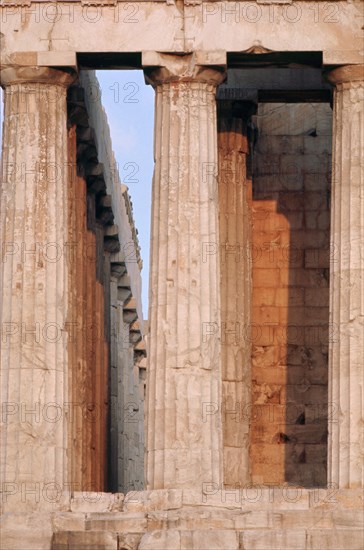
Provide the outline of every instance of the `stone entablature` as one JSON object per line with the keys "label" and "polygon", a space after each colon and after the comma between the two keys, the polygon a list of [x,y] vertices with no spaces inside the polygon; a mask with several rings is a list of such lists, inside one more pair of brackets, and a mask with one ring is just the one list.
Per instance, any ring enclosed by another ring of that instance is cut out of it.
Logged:
{"label": "stone entablature", "polygon": [[[343,1],[327,2],[298,1],[293,3],[261,2],[187,2],[181,5],[173,2],[122,2],[111,5],[101,2],[94,6],[77,2],[59,2],[55,5],[35,2],[28,6],[7,5],[3,3],[1,10],[2,21],[7,30],[2,38],[2,63],[60,66],[88,65],[91,53],[99,53],[98,62],[105,67],[141,66],[139,52],[154,51],[176,53],[199,51],[222,51],[242,54],[285,55],[293,51],[322,56],[323,64],[327,66],[363,62],[362,41],[362,14],[360,1],[349,2]],[[88,52],[79,57],[77,62],[77,53]]]}

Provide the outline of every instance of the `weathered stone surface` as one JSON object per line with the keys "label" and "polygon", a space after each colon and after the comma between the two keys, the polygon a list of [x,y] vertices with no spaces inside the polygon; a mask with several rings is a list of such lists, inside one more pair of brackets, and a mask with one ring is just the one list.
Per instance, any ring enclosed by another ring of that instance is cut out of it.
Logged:
{"label": "weathered stone surface", "polygon": [[247,483],[250,479],[249,452],[250,409],[251,401],[250,340],[245,337],[244,328],[249,326],[251,321],[251,257],[247,252],[251,246],[250,235],[250,220],[248,204],[249,183],[247,181],[246,161],[249,150],[247,135],[248,111],[251,106],[242,102],[240,116],[235,114],[239,107],[239,103],[219,102],[218,107],[218,171],[219,220],[220,260],[221,281],[220,285],[221,303],[222,400],[221,404],[224,454],[224,483],[228,486]]}
{"label": "weathered stone surface", "polygon": [[55,514],[52,522],[53,530],[54,532],[65,531],[81,531],[85,529],[86,525],[86,513],[67,512]]}
{"label": "weathered stone surface", "polygon": [[233,531],[221,530],[215,528],[211,530],[181,531],[181,550],[197,549],[224,550],[228,549],[231,550],[238,550],[239,546],[237,533]]}
{"label": "weathered stone surface", "polygon": [[306,546],[306,531],[303,529],[294,529],[290,530],[275,530],[245,531],[240,534],[240,545],[243,550],[260,550],[264,549],[277,550],[291,550],[295,548],[298,550],[305,550]]}
{"label": "weathered stone surface", "polygon": [[[23,12],[12,12],[7,5],[2,6],[7,27],[4,55],[13,63],[26,64],[43,64],[56,66],[75,65],[75,52],[128,52],[155,51],[184,53],[194,51],[203,53],[208,52],[212,58],[216,50],[259,53],[288,52],[292,49],[301,52],[323,52],[323,63],[330,65],[362,62],[361,41],[360,3],[338,2],[338,9],[333,12],[326,10],[319,2],[311,3],[300,0],[294,12],[281,5],[258,3],[252,11],[242,0],[233,6],[222,4],[204,6],[198,2],[189,2],[182,14],[174,3],[136,1],[131,8],[124,10],[122,4],[102,4],[102,11],[90,12],[82,2],[75,2],[72,11],[67,10],[68,2],[60,2],[57,12],[43,13],[41,7],[37,7],[26,27],[21,27]],[[39,40],[50,28],[52,32],[49,50],[41,47]],[[109,66],[123,66],[122,61],[106,57]],[[68,36],[67,42],[63,47],[56,45],[56,38]],[[348,31],[351,32],[351,45],[347,46]],[[307,28],[313,28],[311,33],[305,32]],[[107,36],[103,31],[108,28]],[[166,32],[160,33],[162,27]]]}
{"label": "weathered stone surface", "polygon": [[239,514],[235,514],[234,518],[235,524],[235,529],[238,531],[248,529],[280,529],[282,525],[282,518],[283,514],[269,510],[260,511],[258,510],[254,511],[248,510],[250,511],[244,511]]}
{"label": "weathered stone surface", "polygon": [[[318,219],[322,214],[329,215],[329,203],[323,199],[330,191],[330,156],[329,151],[331,111],[326,104],[268,104],[260,105],[254,121],[258,128],[257,146],[254,151],[253,194],[252,198],[253,292],[252,322],[256,334],[252,336],[252,396],[253,402],[250,449],[253,481],[279,484],[285,481],[306,486],[324,485],[326,481],[327,420],[319,410],[320,405],[327,412],[329,298],[328,285],[329,257],[329,225],[324,230],[318,229]],[[315,147],[309,147],[309,140],[314,141]],[[258,143],[263,140],[261,150]]]}
{"label": "weathered stone surface", "polygon": [[357,528],[364,527],[364,517],[363,510],[345,510],[337,509],[333,511],[333,522],[336,528],[340,528],[353,527]]}
{"label": "weathered stone surface", "polygon": [[[75,77],[61,70],[35,67],[17,68],[3,67],[0,74],[1,84],[5,89],[4,137],[2,161],[1,218],[1,241],[8,244],[1,264],[2,296],[0,302],[2,326],[1,367],[2,401],[5,405],[1,434],[1,480],[8,497],[4,503],[4,509],[24,510],[57,508],[66,488],[69,453],[67,447],[68,424],[65,403],[69,363],[67,352],[68,288],[70,267],[65,254],[69,225],[68,209],[69,193],[67,165],[67,116],[66,99],[67,87]],[[58,261],[50,261],[45,247],[52,242],[61,252]]]}
{"label": "weathered stone surface", "polygon": [[362,489],[339,489],[339,487],[334,484],[330,484],[327,489],[321,489],[319,488],[309,491],[309,503],[310,507],[326,507],[333,506],[337,508],[350,509],[362,509],[364,506],[364,495]]}
{"label": "weathered stone surface", "polygon": [[334,121],[331,246],[333,253],[330,265],[330,322],[334,332],[331,345],[329,364],[329,402],[336,404],[336,414],[329,417],[329,444],[328,477],[329,481],[339,487],[364,487],[364,467],[363,454],[364,448],[363,413],[364,409],[362,386],[364,375],[363,349],[364,345],[363,298],[364,292],[363,243],[364,204],[362,191],[364,179],[363,170],[364,146],[363,136],[364,122],[364,65],[339,68],[329,74],[329,78],[335,86],[334,99]]}
{"label": "weathered stone surface", "polygon": [[[52,538],[52,531],[50,530],[46,533],[41,531],[35,532],[34,529],[24,530],[14,529],[4,531],[1,536],[1,545],[4,550],[15,550],[22,547],[25,541],[27,550],[49,550]],[[62,548],[68,548],[67,546]]]}
{"label": "weathered stone surface", "polygon": [[1,548],[5,550],[13,550],[24,547],[24,541],[30,550],[49,550],[51,543],[53,530],[52,515],[46,512],[40,514],[36,512],[34,513],[24,513],[8,512],[2,514],[0,518],[0,526],[1,530],[0,541]]}
{"label": "weathered stone surface", "polygon": [[134,511],[170,510],[181,508],[182,504],[182,490],[178,489],[160,489],[162,490],[144,491],[145,492],[135,491],[125,494],[124,506],[124,510],[129,512]]}
{"label": "weathered stone surface", "polygon": [[[141,493],[139,501],[144,501],[145,513],[119,512],[90,513],[70,512],[53,513],[51,517],[45,517],[40,513],[26,516],[9,514],[2,517],[3,540],[8,541],[9,549],[18,548],[22,537],[29,537],[31,548],[50,548],[51,535],[54,531],[53,548],[68,548],[78,550],[85,548],[114,548],[117,539],[118,550],[136,550],[141,543],[141,548],[154,548],[158,550],[178,548],[202,550],[214,548],[265,549],[289,550],[296,547],[302,550],[324,548],[331,550],[358,550],[363,531],[362,494],[359,490],[306,489],[275,487],[259,492],[251,488],[227,492],[224,497],[221,493],[219,504],[187,505],[169,510],[163,508],[164,502],[161,496],[165,491],[151,491]],[[239,509],[233,504],[240,499]],[[353,531],[352,540],[348,534]],[[320,536],[323,543],[319,547]],[[336,539],[332,533],[338,533]]]}
{"label": "weathered stone surface", "polygon": [[181,532],[176,530],[169,530],[167,531],[154,531],[146,533],[142,538],[139,545],[139,550],[181,550]]}
{"label": "weathered stone surface", "polygon": [[147,526],[147,522],[145,514],[141,513],[130,513],[126,512],[122,513],[115,512],[111,513],[91,513],[87,515],[86,522],[86,530],[118,532],[131,532],[135,533],[144,532]]}
{"label": "weathered stone surface", "polygon": [[[102,276],[104,285],[100,284],[101,273],[104,274],[107,263],[102,252],[103,230],[96,226],[96,221],[90,213],[88,205],[92,204],[96,213],[96,202],[88,192],[86,179],[78,177],[77,163],[87,162],[81,160],[77,148],[77,131],[74,125],[68,132],[69,189],[69,241],[75,245],[68,262],[70,269],[68,301],[68,318],[74,328],[68,344],[69,368],[71,374],[68,386],[71,406],[68,439],[72,451],[69,469],[69,481],[72,488],[81,490],[85,489],[102,490],[105,484],[106,439],[108,382],[108,352],[107,317],[105,313],[108,301],[106,289],[109,277]],[[94,160],[95,172],[100,173],[103,167]],[[85,345],[85,339],[92,337],[92,345]],[[89,319],[96,319],[95,323],[90,327]],[[91,155],[97,155],[95,147]]]}
{"label": "weathered stone surface", "polygon": [[147,80],[156,88],[155,156],[156,160],[153,185],[151,270],[150,283],[150,330],[148,376],[147,445],[147,489],[194,487],[199,480],[221,483],[223,457],[220,401],[221,373],[221,357],[220,342],[216,331],[220,318],[218,235],[218,203],[216,179],[217,152],[215,91],[224,76],[224,59],[215,67],[212,60],[201,60],[189,55],[182,59],[166,55],[143,56]]}
{"label": "weathered stone surface", "polygon": [[52,542],[52,550],[78,550],[82,549],[93,550],[118,550],[118,545],[117,534],[115,533],[103,531],[71,531],[69,532],[55,533]]}
{"label": "weathered stone surface", "polygon": [[347,529],[335,528],[331,530],[313,529],[307,531],[307,550],[321,550],[324,548],[342,550],[348,549],[353,550],[360,550],[363,548],[364,540],[364,534],[362,529]]}
{"label": "weathered stone surface", "polygon": [[134,534],[126,533],[128,534],[119,533],[118,536],[118,550],[138,550],[141,539],[142,538],[140,534]]}

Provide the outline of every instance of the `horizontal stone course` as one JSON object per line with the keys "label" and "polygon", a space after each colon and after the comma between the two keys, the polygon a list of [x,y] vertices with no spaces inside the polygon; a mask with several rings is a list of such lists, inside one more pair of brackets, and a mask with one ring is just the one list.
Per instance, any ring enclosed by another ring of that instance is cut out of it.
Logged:
{"label": "horizontal stone course", "polygon": [[178,489],[160,489],[162,490],[144,491],[133,491],[126,494],[124,502],[124,510],[129,511],[147,511],[158,509],[174,509],[182,507],[182,490]]}
{"label": "horizontal stone course", "polygon": [[[205,486],[203,490],[161,490],[129,493],[135,504],[139,499],[145,511],[74,512],[55,512],[45,517],[41,514],[7,514],[2,517],[2,549],[7,550],[19,548],[19,540],[27,540],[27,550],[105,550],[124,550],[153,549],[158,550],[189,549],[202,550],[235,548],[241,550],[291,550],[295,548],[307,550],[361,550],[361,538],[363,531],[363,490],[339,490],[335,488],[309,489],[288,486],[268,487],[257,483],[227,490]],[[123,501],[123,494],[109,495],[116,501]],[[96,499],[98,493],[89,493],[87,497]]]}
{"label": "horizontal stone course", "polygon": [[86,522],[86,530],[91,530],[119,532],[142,532],[146,530],[147,526],[147,520],[146,515],[142,512],[138,513],[124,512],[115,512],[113,513],[92,513],[87,515]]}
{"label": "horizontal stone course", "polygon": [[90,492],[83,491],[85,492],[75,492],[70,502],[70,508],[72,512],[103,512],[120,511],[123,506],[124,494],[120,493]]}

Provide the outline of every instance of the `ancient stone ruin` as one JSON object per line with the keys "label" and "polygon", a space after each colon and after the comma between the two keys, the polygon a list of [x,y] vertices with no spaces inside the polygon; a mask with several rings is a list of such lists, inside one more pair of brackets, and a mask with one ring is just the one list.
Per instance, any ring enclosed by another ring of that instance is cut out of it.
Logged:
{"label": "ancient stone ruin", "polygon": [[[4,93],[1,199],[1,548],[5,550],[293,550],[359,550],[363,549],[364,424],[363,420],[364,338],[364,125],[363,2],[355,0],[308,1],[272,0],[236,1],[171,0],[137,1],[103,0],[1,0],[1,83]],[[148,322],[143,319],[141,299],[142,260],[129,189],[120,181],[95,69],[143,69],[146,82],[155,89],[154,176],[152,198],[151,257]]]}

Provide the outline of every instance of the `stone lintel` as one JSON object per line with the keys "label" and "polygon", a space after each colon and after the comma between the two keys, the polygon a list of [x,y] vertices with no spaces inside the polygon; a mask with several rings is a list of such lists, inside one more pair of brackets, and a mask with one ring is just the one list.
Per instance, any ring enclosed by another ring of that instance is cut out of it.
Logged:
{"label": "stone lintel", "polygon": [[340,49],[334,50],[324,49],[322,54],[323,66],[329,66],[347,64],[359,64],[363,63],[363,53],[358,49],[346,50],[348,49]]}
{"label": "stone lintel", "polygon": [[218,87],[217,100],[253,101],[257,103],[266,102],[307,102],[330,101],[332,90],[331,85],[322,78],[322,67],[256,67],[242,66],[238,68],[228,68],[227,81]]}
{"label": "stone lintel", "polygon": [[60,67],[68,67],[77,70],[77,59],[75,51],[40,51],[36,52],[28,51],[20,51],[12,53],[8,56],[1,56],[6,58],[2,59],[3,63],[7,63],[11,65],[28,66],[37,66]]}
{"label": "stone lintel", "polygon": [[227,81],[221,86],[220,91],[229,90],[288,90],[292,91],[297,90],[315,90],[330,89],[329,84],[322,79],[322,67],[256,67],[242,66],[237,68],[229,68],[228,71]]}
{"label": "stone lintel", "polygon": [[214,85],[216,86],[225,80],[227,72],[227,63],[226,52],[220,50],[215,51],[198,51],[181,55],[155,52],[142,52],[142,65],[144,69],[146,83],[154,86],[169,82],[196,82]]}
{"label": "stone lintel", "polygon": [[77,63],[76,52],[72,51],[54,51],[48,52],[37,52],[37,65],[41,66],[58,67],[69,67],[77,70]]}

